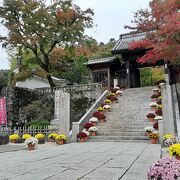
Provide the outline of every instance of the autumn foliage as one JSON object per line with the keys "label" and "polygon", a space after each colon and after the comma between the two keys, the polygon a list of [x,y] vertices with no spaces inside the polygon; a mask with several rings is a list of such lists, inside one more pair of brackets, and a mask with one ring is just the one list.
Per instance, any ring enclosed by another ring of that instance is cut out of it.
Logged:
{"label": "autumn foliage", "polygon": [[140,10],[135,13],[134,20],[131,22],[135,23],[135,27],[129,26],[124,26],[130,29],[134,32],[146,32],[147,34],[145,39],[138,42],[134,42],[130,44],[129,49],[133,50],[137,48],[146,48],[147,52],[144,56],[138,59],[139,63],[154,62],[163,59],[170,61],[173,63],[180,63],[180,0],[150,0],[150,10]]}

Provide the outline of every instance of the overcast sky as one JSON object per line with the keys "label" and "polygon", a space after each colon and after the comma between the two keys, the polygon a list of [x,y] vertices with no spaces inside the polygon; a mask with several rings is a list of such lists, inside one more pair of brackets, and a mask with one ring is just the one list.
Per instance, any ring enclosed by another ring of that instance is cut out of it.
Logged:
{"label": "overcast sky", "polygon": [[[98,25],[93,28],[94,29],[87,30],[87,34],[91,36],[97,40],[99,42],[108,42],[109,39],[112,38],[118,39],[120,34],[128,32],[128,30],[124,29],[124,25],[128,25],[130,24],[132,19],[133,19],[133,12],[134,12],[139,9],[144,8],[148,8],[149,6],[149,0],[74,0],[76,4],[78,4],[83,10],[88,8],[92,8],[93,9],[95,14],[93,18],[94,20],[94,25]],[[0,69],[5,69],[9,68],[8,56],[5,51],[0,48]],[[1,24],[0,29],[0,34],[6,33],[4,29]],[[0,0],[0,4],[1,4],[3,0]]]}

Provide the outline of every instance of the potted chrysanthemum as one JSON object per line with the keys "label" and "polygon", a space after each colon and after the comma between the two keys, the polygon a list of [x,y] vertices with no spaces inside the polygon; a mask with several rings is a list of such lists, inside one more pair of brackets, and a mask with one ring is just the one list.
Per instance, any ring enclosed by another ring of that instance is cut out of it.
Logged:
{"label": "potted chrysanthemum", "polygon": [[144,130],[146,134],[145,135],[147,136],[154,131],[154,128],[152,127],[145,127]]}
{"label": "potted chrysanthemum", "polygon": [[89,122],[93,124],[95,126],[96,126],[98,122],[98,118],[94,117],[93,117],[89,119]]}
{"label": "potted chrysanthemum", "polygon": [[61,134],[57,136],[56,139],[56,143],[60,145],[65,144],[67,139],[67,137],[63,134]]}
{"label": "potted chrysanthemum", "polygon": [[55,142],[55,140],[58,135],[57,133],[52,133],[48,135],[48,141],[51,142]]}
{"label": "potted chrysanthemum", "polygon": [[45,138],[44,134],[38,133],[40,134],[36,134],[35,137],[36,138],[38,139],[38,144],[44,144],[45,143],[45,139],[44,136]]}
{"label": "potted chrysanthemum", "polygon": [[111,110],[111,106],[107,104],[102,107],[104,108],[106,112],[110,112]]}
{"label": "potted chrysanthemum", "polygon": [[100,130],[96,127],[94,126],[92,127],[91,127],[87,130],[90,132],[91,136],[96,136],[98,131]]}
{"label": "potted chrysanthemum", "polygon": [[18,138],[19,140],[20,136],[17,134],[13,134],[9,136],[9,138],[10,142],[15,143]]}
{"label": "potted chrysanthemum", "polygon": [[25,141],[25,144],[27,147],[29,151],[31,151],[35,149],[35,145],[37,148],[38,140],[38,139],[34,137],[29,137],[31,138],[27,138]]}
{"label": "potted chrysanthemum", "polygon": [[163,140],[164,146],[168,147],[178,142],[177,141],[177,140],[175,136],[171,134],[167,134],[163,136]]}
{"label": "potted chrysanthemum", "polygon": [[92,124],[94,123],[88,122],[84,124],[84,127],[87,131],[90,127],[95,126]]}
{"label": "potted chrysanthemum", "polygon": [[4,145],[9,143],[9,137],[7,133],[4,133],[0,132],[0,145]]}
{"label": "potted chrysanthemum", "polygon": [[157,104],[156,102],[154,102],[150,103],[149,107],[150,106],[152,110],[156,110],[158,105]]}
{"label": "potted chrysanthemum", "polygon": [[149,119],[150,122],[155,122],[154,118],[156,117],[154,113],[149,113],[145,116]]}
{"label": "potted chrysanthemum", "polygon": [[96,117],[99,121],[100,122],[104,122],[106,118],[106,116],[102,113],[98,112],[94,112],[93,115],[93,117]]}
{"label": "potted chrysanthemum", "polygon": [[174,144],[170,146],[169,149],[169,154],[172,156],[176,156],[174,157],[178,160],[180,160],[180,144]]}
{"label": "potted chrysanthemum", "polygon": [[105,104],[103,105],[107,104],[110,104],[111,102],[111,100],[107,99],[105,99],[104,102]]}
{"label": "potted chrysanthemum", "polygon": [[151,144],[156,144],[159,137],[159,133],[154,131],[154,132],[151,133],[147,136],[150,138]]}
{"label": "potted chrysanthemum", "polygon": [[156,116],[155,119],[155,121],[163,120],[163,117],[161,116]]}
{"label": "potted chrysanthemum", "polygon": [[27,139],[33,137],[29,134],[23,134],[22,139],[26,140]]}
{"label": "potted chrysanthemum", "polygon": [[156,102],[157,101],[159,96],[157,94],[153,94],[151,97],[152,101]]}
{"label": "potted chrysanthemum", "polygon": [[148,171],[148,180],[172,180],[179,179],[180,177],[180,161],[175,159],[171,157],[167,157],[159,160],[151,165]]}
{"label": "potted chrysanthemum", "polygon": [[86,141],[88,137],[86,133],[84,132],[79,132],[77,135],[77,140],[80,142],[85,142]]}

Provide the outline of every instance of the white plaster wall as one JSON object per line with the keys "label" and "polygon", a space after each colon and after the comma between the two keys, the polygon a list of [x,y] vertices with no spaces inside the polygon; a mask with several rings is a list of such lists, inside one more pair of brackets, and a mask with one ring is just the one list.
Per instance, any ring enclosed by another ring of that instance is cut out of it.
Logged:
{"label": "white plaster wall", "polygon": [[25,88],[33,89],[37,88],[50,87],[49,83],[47,83],[49,82],[44,80],[41,78],[37,78],[33,77],[28,79],[27,79],[24,81],[20,81],[16,83],[16,87],[20,87]]}

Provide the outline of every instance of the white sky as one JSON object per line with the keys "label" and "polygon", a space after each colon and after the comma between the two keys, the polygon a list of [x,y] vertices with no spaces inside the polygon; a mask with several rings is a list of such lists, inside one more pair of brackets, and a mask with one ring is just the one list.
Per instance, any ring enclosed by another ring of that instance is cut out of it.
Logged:
{"label": "white sky", "polygon": [[[111,38],[115,38],[117,41],[120,34],[128,32],[128,30],[124,29],[124,25],[128,25],[130,24],[132,19],[133,19],[133,12],[134,12],[139,9],[144,8],[148,8],[149,6],[149,0],[74,0],[75,3],[80,6],[83,10],[88,8],[92,8],[93,9],[95,14],[93,18],[94,20],[94,25],[98,25],[96,26],[92,29],[90,29],[86,31],[88,35],[92,36],[94,38],[99,42],[107,42]],[[8,56],[4,49],[0,48],[0,69],[8,69],[9,67]],[[0,25],[0,34],[4,34],[5,32],[4,28]],[[0,0],[1,5],[3,0]]]}

